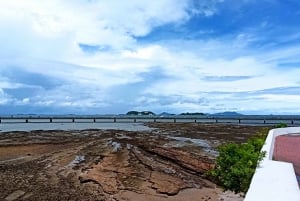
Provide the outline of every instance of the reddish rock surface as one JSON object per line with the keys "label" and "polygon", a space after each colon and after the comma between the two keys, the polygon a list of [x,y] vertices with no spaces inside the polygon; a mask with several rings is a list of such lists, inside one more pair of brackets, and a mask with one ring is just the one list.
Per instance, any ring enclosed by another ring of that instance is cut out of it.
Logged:
{"label": "reddish rock surface", "polygon": [[210,158],[207,156],[205,156],[191,152],[187,152],[176,148],[171,149],[171,148],[158,147],[154,147],[147,150],[154,153],[167,158],[186,168],[196,172],[199,173],[205,173],[205,172],[214,168],[214,160]]}
{"label": "reddish rock surface", "polygon": [[157,189],[155,190],[159,193],[170,195],[174,195],[178,194],[179,191],[187,187],[188,187],[183,180],[175,176],[160,172],[153,171],[151,174],[150,181],[152,184],[152,188]]}
{"label": "reddish rock surface", "polygon": [[[53,131],[11,132],[0,134],[0,200],[78,200],[82,201],[89,200],[93,201],[102,200],[135,201],[139,200],[160,201],[175,201],[184,200],[188,201],[201,200],[243,200],[232,193],[225,194],[213,183],[203,178],[202,173],[214,167],[215,156],[214,151],[217,145],[229,141],[243,142],[258,131],[261,127],[248,126],[185,124],[149,124],[157,128],[151,131],[133,132],[114,130]],[[198,139],[205,140],[204,146],[197,144]],[[184,141],[178,141],[172,137],[184,137]]]}

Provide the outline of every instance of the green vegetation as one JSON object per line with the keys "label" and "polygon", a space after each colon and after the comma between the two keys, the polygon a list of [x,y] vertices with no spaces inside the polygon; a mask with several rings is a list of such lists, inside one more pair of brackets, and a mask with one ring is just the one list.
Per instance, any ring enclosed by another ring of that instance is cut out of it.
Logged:
{"label": "green vegetation", "polygon": [[126,115],[154,115],[156,114],[150,111],[141,111],[143,112],[135,111],[129,111],[129,113],[128,111]]}
{"label": "green vegetation", "polygon": [[226,190],[230,190],[237,193],[239,192],[246,193],[249,187],[251,180],[256,168],[261,160],[265,156],[265,152],[260,152],[263,145],[268,132],[269,131],[264,129],[253,137],[247,140],[247,142],[242,144],[230,143],[224,144],[218,147],[219,155],[216,160],[216,164],[215,169],[211,170],[208,174],[210,176],[219,184]]}
{"label": "green vegetation", "polygon": [[285,128],[289,126],[285,123],[280,123],[276,125],[276,128]]}
{"label": "green vegetation", "polygon": [[151,111],[143,111],[142,110],[141,115],[155,115],[155,113]]}
{"label": "green vegetation", "polygon": [[206,115],[203,113],[197,112],[193,113],[185,112],[187,113],[182,113],[179,115],[196,115],[194,116],[199,115]]}
{"label": "green vegetation", "polygon": [[137,111],[130,111],[125,114],[127,115],[138,115],[140,113]]}

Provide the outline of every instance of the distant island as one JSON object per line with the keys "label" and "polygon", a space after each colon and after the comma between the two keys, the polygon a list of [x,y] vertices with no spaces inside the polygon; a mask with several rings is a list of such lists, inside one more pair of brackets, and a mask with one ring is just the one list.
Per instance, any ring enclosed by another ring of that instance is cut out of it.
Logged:
{"label": "distant island", "polygon": [[[133,110],[131,111],[126,112],[128,113],[118,114],[70,114],[36,114],[32,113],[24,114],[0,114],[3,117],[12,117],[10,118],[17,117],[78,117],[101,116],[122,116],[126,115],[139,116],[155,116],[159,117],[178,116],[247,116],[247,115],[232,111],[228,111],[216,113],[212,113],[194,112],[173,113],[165,112],[157,113],[150,111],[137,111]],[[277,116],[279,115],[274,115],[270,114],[272,115],[262,115],[265,116]]]}
{"label": "distant island", "polygon": [[163,112],[158,115],[160,116],[173,116],[177,114],[174,114],[166,112]]}
{"label": "distant island", "polygon": [[186,112],[187,113],[182,113],[179,115],[207,115],[205,113],[195,112],[194,113]]}
{"label": "distant island", "polygon": [[235,112],[229,111],[225,111],[227,112],[216,113],[212,115],[221,116],[242,116],[243,114]]}
{"label": "distant island", "polygon": [[142,115],[155,116],[156,114],[154,112],[150,111],[144,111],[138,112],[140,111],[130,111],[125,114],[127,115]]}
{"label": "distant island", "polygon": [[126,115],[143,116],[172,116],[176,115],[181,116],[207,116],[205,115],[212,116],[242,116],[243,114],[236,112],[232,111],[228,111],[217,113],[212,114],[200,112],[185,112],[178,114],[174,114],[166,112],[163,112],[159,114],[155,114],[154,112],[150,111],[130,111],[126,113]]}

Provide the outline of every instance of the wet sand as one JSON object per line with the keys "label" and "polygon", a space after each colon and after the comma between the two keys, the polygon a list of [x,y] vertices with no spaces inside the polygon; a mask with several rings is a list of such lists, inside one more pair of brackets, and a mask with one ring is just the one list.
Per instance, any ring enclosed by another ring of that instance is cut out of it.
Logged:
{"label": "wet sand", "polygon": [[243,200],[243,198],[231,192],[224,192],[215,184],[204,178],[203,174],[208,170],[214,167],[214,161],[217,155],[216,148],[219,144],[230,141],[243,142],[262,128],[262,127],[207,124],[181,123],[150,123],[146,125],[154,129],[142,131],[106,130],[93,129],[64,131],[60,130],[44,131],[40,130],[26,132],[22,131],[14,132],[5,132],[0,134],[0,200],[114,200],[127,201],[147,200],[151,201],[188,200],[229,200],[236,201]]}

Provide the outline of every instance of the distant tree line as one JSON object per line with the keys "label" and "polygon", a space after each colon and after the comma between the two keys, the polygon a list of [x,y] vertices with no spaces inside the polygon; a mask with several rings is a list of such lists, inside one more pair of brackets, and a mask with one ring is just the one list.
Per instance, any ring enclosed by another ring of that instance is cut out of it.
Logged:
{"label": "distant tree line", "polygon": [[[153,113],[155,112],[149,111],[130,111],[125,114],[127,115],[148,115],[152,116],[153,115],[157,115],[157,114]],[[178,115],[192,115],[197,116],[202,115],[206,115],[205,113],[197,112],[192,113],[188,112],[184,112],[186,113],[182,113]],[[159,115],[174,115],[176,114],[172,114],[164,112],[160,114],[158,114]]]}
{"label": "distant tree line", "polygon": [[130,111],[125,114],[127,115],[150,115],[148,116],[156,115],[154,112],[150,111],[140,111],[142,112],[138,111]]}
{"label": "distant tree line", "polygon": [[203,113],[197,112],[193,113],[187,112],[186,113],[182,113],[179,115],[206,115]]}

